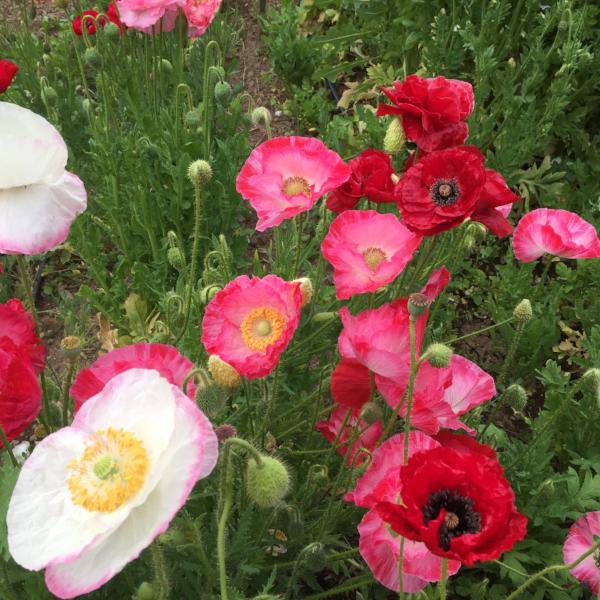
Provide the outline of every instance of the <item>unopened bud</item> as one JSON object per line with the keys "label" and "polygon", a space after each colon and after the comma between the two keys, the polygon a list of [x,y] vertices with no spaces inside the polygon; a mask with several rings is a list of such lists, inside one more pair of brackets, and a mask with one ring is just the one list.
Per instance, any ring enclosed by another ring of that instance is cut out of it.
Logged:
{"label": "unopened bud", "polygon": [[363,405],[361,410],[359,418],[369,425],[373,424],[382,419],[382,413],[381,409],[377,403],[373,402],[368,402]]}
{"label": "unopened bud", "polygon": [[600,408],[600,369],[596,368],[591,368],[584,373],[582,377],[582,383],[591,393],[595,395],[596,400],[598,408]]}
{"label": "unopened bud", "polygon": [[384,151],[389,154],[394,154],[398,153],[403,149],[405,142],[405,138],[401,122],[398,117],[393,118],[388,127],[384,138],[383,145]]}
{"label": "unopened bud", "polygon": [[171,248],[179,247],[179,242],[178,237],[176,232],[170,229],[167,233],[167,239],[168,243]]}
{"label": "unopened bud", "polygon": [[103,30],[104,35],[112,40],[115,40],[121,37],[121,31],[118,25],[112,22],[108,22]]}
{"label": "unopened bud", "polygon": [[428,309],[429,305],[429,300],[427,296],[421,293],[411,293],[408,298],[408,311],[412,317],[417,317],[421,315]]}
{"label": "unopened bud", "polygon": [[88,47],[84,53],[84,60],[85,64],[91,67],[96,68],[100,66],[102,61],[101,55],[95,47]]}
{"label": "unopened bud", "polygon": [[293,280],[292,283],[299,283],[301,291],[302,296],[302,300],[301,307],[303,307],[310,303],[313,295],[313,286],[311,280],[307,277],[304,277]]}
{"label": "unopened bud", "polygon": [[514,308],[513,315],[516,320],[521,323],[525,323],[532,319],[533,315],[532,307],[531,303],[528,299],[524,299]]}
{"label": "unopened bud", "polygon": [[210,182],[212,175],[212,168],[208,162],[200,159],[191,163],[188,168],[188,176],[194,185],[202,186]]}
{"label": "unopened bud", "polygon": [[198,110],[189,110],[184,117],[184,121],[186,128],[191,129],[195,129],[199,127],[202,123],[202,116]]}
{"label": "unopened bud", "polygon": [[306,547],[302,552],[305,563],[309,570],[314,571],[319,571],[323,569],[326,564],[326,550],[324,544],[320,542],[313,542]]}
{"label": "unopened bud", "polygon": [[262,106],[254,109],[251,116],[251,120],[253,125],[257,126],[261,124],[266,126],[271,124],[272,118],[271,114],[267,108]]}
{"label": "unopened bud", "polygon": [[208,369],[212,377],[216,383],[224,387],[233,388],[239,387],[241,385],[242,381],[241,375],[229,364],[221,359],[216,355],[210,355],[208,361]]}
{"label": "unopened bud", "polygon": [[444,368],[449,366],[452,358],[453,352],[451,348],[441,343],[432,343],[427,349],[425,354],[430,365],[435,368]]}
{"label": "unopened bud", "polygon": [[521,413],[525,408],[527,404],[527,394],[523,387],[517,384],[512,384],[505,390],[504,395],[505,402],[512,407],[514,411]]}
{"label": "unopened bud", "polygon": [[208,304],[221,289],[221,287],[217,285],[210,285],[203,288],[200,292],[199,299],[201,303],[205,305]]}
{"label": "unopened bud", "polygon": [[167,251],[167,259],[170,265],[178,271],[182,271],[186,268],[186,263],[185,258],[180,248],[176,247],[170,247]]}
{"label": "unopened bud", "polygon": [[321,312],[317,313],[313,316],[312,320],[317,323],[321,323],[329,321],[334,319],[338,317],[338,313],[334,311],[335,312]]}
{"label": "unopened bud", "polygon": [[233,93],[230,84],[225,81],[220,81],[215,84],[214,92],[215,98],[220,105],[224,107],[228,106],[231,100]]}
{"label": "unopened bud", "polygon": [[144,154],[146,158],[151,161],[159,160],[160,156],[160,152],[159,148],[155,144],[149,143],[144,148]]}
{"label": "unopened bud", "polygon": [[160,61],[159,66],[159,70],[163,73],[168,75],[173,73],[173,67],[171,63],[166,59],[164,58]]}
{"label": "unopened bud", "polygon": [[72,360],[78,357],[81,352],[82,348],[81,340],[78,336],[74,336],[70,335],[63,338],[60,343],[60,347],[61,351],[65,357]]}
{"label": "unopened bud", "polygon": [[467,226],[467,235],[472,236],[475,241],[479,242],[483,241],[486,237],[488,233],[488,229],[484,225],[480,223],[475,221],[471,221]]}
{"label": "unopened bud", "polygon": [[286,467],[281,461],[275,458],[264,455],[261,458],[261,463],[259,466],[253,457],[248,459],[246,475],[246,484],[248,496],[261,508],[272,508],[278,505],[283,499],[289,490],[290,484],[290,477]]}
{"label": "unopened bud", "polygon": [[134,596],[134,600],[154,600],[158,598],[152,585],[148,582],[143,582],[138,588]]}
{"label": "unopened bud", "polygon": [[58,100],[58,96],[56,91],[52,86],[47,86],[42,89],[41,93],[42,99],[46,105],[50,106],[54,106]]}
{"label": "unopened bud", "polygon": [[227,439],[237,436],[237,429],[233,425],[225,423],[219,426],[214,429],[219,444],[223,443]]}

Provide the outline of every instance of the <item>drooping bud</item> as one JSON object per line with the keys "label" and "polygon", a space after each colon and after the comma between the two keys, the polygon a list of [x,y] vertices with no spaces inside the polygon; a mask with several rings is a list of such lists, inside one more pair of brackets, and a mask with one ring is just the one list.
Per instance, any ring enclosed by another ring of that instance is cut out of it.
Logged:
{"label": "drooping bud", "polygon": [[224,387],[233,388],[239,387],[241,385],[242,381],[241,375],[230,365],[221,359],[216,355],[210,355],[208,361],[208,369],[212,377],[216,383]]}
{"label": "drooping bud", "polygon": [[251,120],[253,125],[257,126],[261,124],[265,126],[269,126],[272,121],[272,117],[270,111],[265,107],[261,106],[254,109],[251,116]]}
{"label": "drooping bud", "polygon": [[377,403],[373,402],[368,402],[363,405],[361,410],[359,418],[369,425],[373,424],[382,419],[382,413],[381,409]]}
{"label": "drooping bud", "polygon": [[237,436],[237,429],[232,425],[227,423],[217,426],[214,430],[219,444],[223,443],[227,439]]}
{"label": "drooping bud", "polygon": [[200,159],[191,163],[188,168],[188,176],[194,185],[202,186],[210,182],[212,175],[212,168],[208,162]]}
{"label": "drooping bud", "polygon": [[160,159],[160,152],[159,148],[155,144],[149,143],[144,148],[144,157],[150,161],[154,161]]}
{"label": "drooping bud", "polygon": [[82,349],[82,345],[81,340],[78,336],[74,336],[70,335],[63,338],[60,343],[60,348],[62,353],[67,359],[72,360],[78,357]]}
{"label": "drooping bud", "polygon": [[504,394],[504,398],[507,404],[513,408],[517,412],[521,413],[525,408],[527,404],[527,394],[523,387],[517,384],[512,384],[505,390]]}
{"label": "drooping bud", "polygon": [[187,112],[184,118],[184,122],[187,129],[195,129],[199,127],[202,123],[202,117],[199,111],[194,109]]}
{"label": "drooping bud", "polygon": [[85,64],[91,67],[96,68],[100,66],[102,61],[102,57],[98,51],[95,47],[88,47],[84,53],[84,60]]}
{"label": "drooping bud", "polygon": [[472,236],[475,241],[479,242],[483,241],[486,237],[488,233],[487,229],[484,225],[476,221],[472,221],[467,225],[466,234]]}
{"label": "drooping bud", "polygon": [[228,106],[231,100],[233,94],[232,89],[229,83],[225,81],[220,81],[216,83],[214,90],[214,94],[215,98],[220,105],[224,107]]}
{"label": "drooping bud", "polygon": [[405,137],[400,119],[396,117],[392,119],[388,127],[384,138],[383,145],[384,151],[389,154],[399,153],[403,149],[405,142]]}
{"label": "drooping bud", "polygon": [[292,283],[300,283],[301,292],[302,296],[302,300],[301,307],[305,306],[311,302],[313,294],[313,288],[312,281],[307,277],[304,277],[293,280]]}
{"label": "drooping bud", "polygon": [[600,409],[600,369],[596,368],[591,368],[584,373],[582,377],[582,384],[587,387],[590,392],[595,395],[597,404]]}
{"label": "drooping bud", "polygon": [[533,313],[531,302],[527,299],[523,299],[515,308],[513,312],[513,315],[516,320],[521,323],[525,323],[532,319]]}
{"label": "drooping bud", "polygon": [[323,569],[326,563],[326,550],[324,544],[320,542],[313,542],[304,548],[303,552],[302,552],[305,563],[308,569],[312,571],[319,571]]}
{"label": "drooping bud", "polygon": [[178,271],[183,271],[186,266],[186,262],[182,252],[179,247],[172,247],[167,249],[167,259],[170,265]]}
{"label": "drooping bud", "polygon": [[427,296],[421,293],[411,293],[408,298],[408,308],[409,312],[412,317],[417,317],[421,315],[428,309],[429,305],[429,300]]}
{"label": "drooping bud", "polygon": [[200,291],[199,298],[200,302],[205,305],[209,303],[213,299],[217,292],[223,289],[219,286],[214,284],[205,287]]}
{"label": "drooping bud", "polygon": [[54,106],[58,100],[58,96],[56,90],[50,86],[46,86],[42,88],[41,95],[42,99],[45,104],[49,106]]}
{"label": "drooping bud", "polygon": [[119,27],[114,23],[108,22],[103,30],[104,35],[110,39],[113,40],[119,39],[121,36],[121,31]]}
{"label": "drooping bud", "polygon": [[178,237],[176,232],[170,229],[167,233],[167,240],[170,248],[176,247],[179,247],[179,242]]}
{"label": "drooping bud", "polygon": [[170,61],[169,61],[165,58],[164,58],[160,61],[159,66],[159,70],[163,73],[169,75],[173,73],[173,67]]}
{"label": "drooping bud", "polygon": [[261,465],[259,466],[253,457],[248,459],[246,475],[247,489],[248,496],[261,508],[272,508],[278,505],[283,499],[287,493],[290,486],[290,477],[287,469],[281,461],[275,458],[264,455],[261,456]]}
{"label": "drooping bud", "polygon": [[449,366],[452,358],[453,352],[451,348],[441,343],[432,343],[427,349],[425,355],[430,365],[435,368],[444,368]]}

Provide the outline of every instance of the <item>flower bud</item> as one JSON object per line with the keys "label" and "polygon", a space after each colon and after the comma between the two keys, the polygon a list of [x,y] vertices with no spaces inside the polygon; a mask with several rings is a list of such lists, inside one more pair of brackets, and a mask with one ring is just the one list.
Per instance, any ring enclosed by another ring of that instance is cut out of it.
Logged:
{"label": "flower bud", "polygon": [[600,369],[596,368],[591,368],[584,373],[582,377],[582,383],[591,393],[595,395],[597,404],[600,409]]}
{"label": "flower bud", "polygon": [[82,349],[82,345],[81,340],[78,336],[66,336],[61,340],[60,345],[60,349],[64,356],[68,359],[72,360],[78,357]]}
{"label": "flower bud", "polygon": [[429,299],[424,294],[420,293],[411,293],[408,298],[408,311],[412,317],[417,317],[423,314],[428,309],[429,305]]}
{"label": "flower bud", "polygon": [[261,508],[271,508],[277,506],[283,499],[289,490],[290,484],[290,477],[286,467],[281,461],[275,458],[264,455],[261,458],[261,465],[259,466],[253,457],[248,459],[246,475],[246,483],[248,496]]}
{"label": "flower bud", "polygon": [[449,366],[452,358],[453,352],[451,348],[441,343],[432,343],[427,349],[425,355],[430,365],[435,368],[444,368]]}
{"label": "flower bud", "polygon": [[224,387],[233,388],[239,387],[241,385],[242,381],[241,375],[230,365],[221,359],[216,355],[210,355],[208,359],[208,369],[212,377],[216,383]]}
{"label": "flower bud", "polygon": [[200,302],[205,305],[209,303],[213,299],[217,292],[223,289],[219,286],[214,284],[205,287],[200,291],[199,298]]}
{"label": "flower bud", "polygon": [[523,387],[517,384],[512,384],[505,390],[504,395],[505,402],[510,406],[517,412],[522,412],[525,408],[527,404],[527,394]]}
{"label": "flower bud", "polygon": [[312,281],[307,277],[304,277],[293,280],[292,283],[299,283],[301,291],[302,299],[301,307],[303,307],[310,303],[313,295],[313,288]]}
{"label": "flower bud", "polygon": [[214,94],[215,98],[220,105],[224,107],[228,106],[232,98],[233,93],[231,87],[229,83],[225,81],[220,81],[216,83],[214,90]]}
{"label": "flower bud", "polygon": [[381,408],[374,402],[368,402],[363,405],[360,414],[360,419],[365,421],[369,425],[373,424],[382,419],[382,415]]}
{"label": "flower bud", "polygon": [[169,245],[169,247],[173,248],[175,247],[179,247],[179,242],[178,237],[176,232],[170,229],[167,233],[167,241]]}
{"label": "flower bud", "polygon": [[54,106],[58,100],[58,96],[56,91],[52,86],[47,86],[42,88],[41,95],[44,103],[49,106]]}
{"label": "flower bud", "polygon": [[119,39],[121,36],[121,31],[118,25],[109,21],[105,26],[103,30],[105,36],[113,40]]}
{"label": "flower bud", "polygon": [[84,60],[85,64],[91,67],[96,68],[100,66],[102,62],[102,58],[98,50],[94,47],[88,47],[84,53]]}
{"label": "flower bud", "polygon": [[148,582],[143,582],[138,588],[134,596],[134,600],[154,600],[158,598],[158,596],[155,591],[152,585]]}
{"label": "flower bud", "polygon": [[312,571],[321,571],[324,567],[326,563],[326,550],[324,544],[320,542],[313,542],[304,548],[303,552],[302,552],[305,563],[308,569]]}
{"label": "flower bud", "polygon": [[237,436],[237,429],[232,425],[227,423],[217,426],[214,430],[219,444],[223,443],[227,439]]}
{"label": "flower bud", "polygon": [[144,148],[144,152],[145,158],[150,161],[154,161],[160,159],[160,152],[159,148],[155,144],[149,143]]}
{"label": "flower bud", "polygon": [[251,116],[251,120],[253,125],[257,126],[261,124],[265,125],[270,125],[272,119],[271,114],[267,108],[262,106],[254,109]]}
{"label": "flower bud", "polygon": [[398,117],[393,118],[388,127],[384,138],[383,145],[384,151],[389,154],[399,153],[403,149],[405,142],[405,138],[401,122]]}
{"label": "flower bud", "polygon": [[472,221],[467,225],[467,235],[472,236],[475,241],[479,242],[483,241],[486,237],[488,232],[487,228],[482,224],[478,222]]}
{"label": "flower bud", "polygon": [[329,321],[338,317],[338,313],[334,311],[332,312],[320,312],[315,314],[312,319],[315,323],[321,323]]}
{"label": "flower bud", "polygon": [[508,65],[511,69],[515,69],[516,65],[516,62],[514,58],[512,57],[510,57],[507,61]]}
{"label": "flower bud", "polygon": [[513,315],[516,320],[521,323],[525,323],[532,319],[533,315],[532,307],[531,303],[528,299],[524,299],[514,308]]}
{"label": "flower bud", "polygon": [[194,109],[187,112],[184,118],[184,122],[187,129],[195,129],[199,127],[202,123],[202,117],[199,111]]}
{"label": "flower bud", "polygon": [[186,262],[182,252],[179,247],[172,247],[167,249],[167,259],[170,265],[174,268],[179,271],[183,271],[186,266]]}
{"label": "flower bud", "polygon": [[160,61],[159,66],[159,70],[163,73],[169,75],[173,73],[173,67],[171,63],[165,58],[164,58]]}
{"label": "flower bud", "polygon": [[191,163],[188,168],[188,176],[194,185],[201,186],[209,183],[212,177],[212,168],[208,162],[200,159]]}

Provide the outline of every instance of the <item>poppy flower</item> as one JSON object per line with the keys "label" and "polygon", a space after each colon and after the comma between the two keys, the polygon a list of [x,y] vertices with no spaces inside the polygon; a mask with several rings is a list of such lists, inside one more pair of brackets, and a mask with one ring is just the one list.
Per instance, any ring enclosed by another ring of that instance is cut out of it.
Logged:
{"label": "poppy flower", "polygon": [[258,214],[257,230],[261,231],[277,225],[283,221],[303,212],[310,210],[319,198],[343,184],[350,176],[351,170],[336,153],[329,149],[318,139],[306,137],[292,136],[290,137],[277,137],[264,142],[254,149],[242,167],[236,181],[236,189],[252,206]]}
{"label": "poppy flower", "polygon": [[428,154],[407,170],[401,178],[396,189],[397,203],[407,228],[421,235],[433,235],[457,226],[472,214],[476,207],[486,180],[483,155],[471,147],[442,150]]}
{"label": "poppy flower", "polygon": [[0,59],[0,93],[4,93],[10,86],[16,74],[19,70],[19,67],[13,62],[9,60],[4,59]]}
{"label": "poppy flower", "polygon": [[[374,451],[371,463],[357,482],[354,490],[346,494],[345,499],[361,507],[371,509],[366,513],[358,527],[360,537],[359,550],[377,580],[383,585],[395,591],[399,591],[399,562],[401,537],[389,527],[374,508],[381,501],[388,500],[394,503],[401,495],[400,473],[403,469],[404,457],[404,434],[399,434],[390,438]],[[405,592],[413,593],[420,590],[430,582],[439,581],[441,576],[441,558],[432,553],[422,542],[405,540],[403,563],[403,586]],[[440,447],[441,443],[420,432],[409,432],[409,457],[428,449]],[[460,569],[460,561],[450,560],[448,564],[448,574],[453,575]]]}
{"label": "poppy flower", "polygon": [[[563,547],[563,557],[566,565],[573,562],[592,547],[596,541],[595,537],[600,536],[600,511],[589,512],[577,519],[575,523],[570,528]],[[597,557],[591,554],[572,570],[571,573],[574,577],[587,586],[594,595],[600,594],[600,569],[597,563]]]}
{"label": "poppy flower", "polygon": [[334,212],[338,213],[355,208],[361,198],[365,197],[372,202],[381,203],[394,202],[394,192],[395,184],[392,178],[395,174],[389,155],[379,150],[367,149],[347,163],[351,170],[350,178],[342,185],[330,193],[326,202],[327,207]]}
{"label": "poppy flower", "polygon": [[531,262],[539,258],[545,253],[565,258],[600,258],[600,242],[595,227],[574,213],[565,210],[541,208],[527,213],[519,222],[514,232],[512,241],[515,257],[522,262]]}
{"label": "poppy flower", "polygon": [[97,27],[104,28],[108,22],[112,22],[118,26],[122,35],[124,29],[124,25],[120,20],[115,4],[111,2],[108,7],[106,12],[102,14],[95,10],[91,9],[85,10],[79,15],[72,20],[72,27],[75,34],[80,37],[83,35],[83,27],[85,23],[87,35],[95,35],[97,31]]}
{"label": "poppy flower", "polygon": [[334,266],[334,281],[338,299],[349,299],[353,294],[372,292],[391,282],[401,273],[412,258],[422,238],[409,231],[394,214],[381,214],[375,211],[366,211],[348,210],[340,214],[331,224],[322,244],[323,256]]}
{"label": "poppy flower", "polygon": [[[346,464],[360,464],[364,461],[365,455],[357,455],[362,447],[373,451],[383,429],[382,422],[378,420],[370,424],[360,418],[360,410],[347,408],[342,406],[336,406],[327,420],[321,421],[315,424],[315,428],[324,436],[327,441],[332,442],[337,438],[337,451],[345,460]],[[349,440],[358,433],[356,440],[350,445]],[[345,420],[347,422],[341,434],[340,433]],[[348,419],[345,418],[349,409],[351,411]]]}
{"label": "poppy flower", "polygon": [[221,5],[222,0],[185,0],[183,11],[188,22],[189,28],[188,34],[192,37],[196,37],[204,34],[213,20]]}
{"label": "poppy flower", "polygon": [[0,254],[37,254],[51,249],[63,242],[67,237],[72,221],[86,209],[86,191],[79,178],[65,170],[68,152],[65,143],[56,129],[45,119],[29,110],[10,103],[0,102],[0,162],[3,166],[0,173]]}
{"label": "poppy flower", "polygon": [[157,34],[161,32],[168,32],[174,29],[179,9],[184,7],[185,0],[117,0],[117,5],[121,21],[127,26],[139,31],[150,34]]}
{"label": "poppy flower", "polygon": [[[194,367],[193,362],[181,355],[175,347],[169,345],[154,343],[139,343],[115,349],[110,352],[99,357],[90,367],[82,369],[78,374],[71,387],[70,394],[74,400],[74,409],[76,413],[86,401],[102,391],[107,383],[115,376],[130,369],[134,368],[155,370],[170,383],[181,389],[184,379]],[[185,392],[193,400],[195,399],[196,387],[192,377],[188,382]]]}
{"label": "poppy flower", "polygon": [[9,441],[13,440],[23,433],[36,418],[41,408],[41,390],[36,373],[29,359],[25,346],[19,346],[10,338],[2,336],[0,340],[0,425]]}
{"label": "poppy flower", "polygon": [[514,492],[505,478],[500,464],[486,452],[477,450],[474,440],[469,446],[454,448],[440,447],[417,453],[409,459],[400,474],[402,505],[387,500],[378,503],[375,508],[382,519],[389,523],[393,530],[409,539],[422,542],[436,555],[460,561],[469,567],[478,561],[494,560],[526,536],[527,518],[516,510]]}
{"label": "poppy flower", "polygon": [[470,116],[474,107],[474,98],[472,86],[467,82],[440,77],[432,78],[422,78],[416,75],[411,75],[401,82],[394,82],[393,87],[381,89],[393,104],[380,104],[376,116],[396,115],[401,117],[403,128],[407,139],[416,143],[418,147],[427,152],[438,150],[463,144],[468,136],[468,125],[463,121]]}
{"label": "poppy flower", "polygon": [[241,375],[249,379],[253,379],[266,376],[274,369],[281,355],[290,342],[299,322],[302,299],[301,284],[284,281],[275,275],[268,275],[263,278],[240,276],[232,281],[215,295],[206,308],[202,324],[202,342],[208,354],[214,354],[230,365]]}
{"label": "poppy flower", "polygon": [[0,305],[0,339],[7,336],[15,345],[24,349],[32,365],[36,375],[44,371],[46,351],[42,341],[35,333],[35,325],[32,316],[26,310],[19,299],[12,299],[5,303]]}
{"label": "poppy flower", "polygon": [[55,432],[41,441],[23,466],[8,507],[7,519],[9,551],[16,562],[29,570],[44,570],[47,588],[58,598],[67,599],[83,595],[101,587],[141,553],[161,533],[167,529],[171,520],[186,501],[196,482],[211,473],[217,461],[218,443],[211,424],[193,401],[153,370],[131,369],[114,377],[101,392],[89,400],[76,415],[72,425]]}

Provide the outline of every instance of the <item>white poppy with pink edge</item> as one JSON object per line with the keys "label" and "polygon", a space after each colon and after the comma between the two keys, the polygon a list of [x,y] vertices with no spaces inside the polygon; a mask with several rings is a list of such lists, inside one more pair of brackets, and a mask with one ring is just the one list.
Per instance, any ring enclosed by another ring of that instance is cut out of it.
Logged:
{"label": "white poppy with pink edge", "polygon": [[30,570],[45,569],[46,586],[57,598],[70,599],[98,589],[138,556],[161,533],[167,529],[171,520],[186,501],[196,482],[211,473],[217,461],[218,441],[209,420],[185,394],[153,370],[131,369],[114,377],[103,390],[84,404],[75,417],[72,425],[55,432],[40,442],[23,466],[9,505],[7,517],[9,551],[17,563]]}
{"label": "white poppy with pink edge", "polygon": [[0,253],[33,255],[47,251],[61,244],[67,237],[73,220],[87,208],[87,195],[83,184],[77,176],[65,170],[68,154],[66,145],[60,134],[46,119],[23,107],[5,102],[0,102],[0,199]]}

